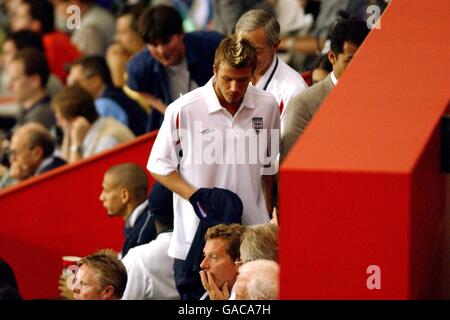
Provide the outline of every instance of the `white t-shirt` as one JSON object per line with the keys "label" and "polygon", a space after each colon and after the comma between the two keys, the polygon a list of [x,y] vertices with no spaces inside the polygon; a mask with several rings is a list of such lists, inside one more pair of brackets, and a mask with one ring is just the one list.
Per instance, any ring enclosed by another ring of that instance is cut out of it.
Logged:
{"label": "white t-shirt", "polygon": [[297,95],[308,87],[301,75],[280,59],[275,56],[271,65],[255,86],[260,89],[265,90],[270,93],[273,94],[277,101],[281,114],[281,133],[283,133],[284,125],[284,115],[286,114],[285,110],[291,98]]}
{"label": "white t-shirt", "polygon": [[147,244],[135,247],[129,250],[129,251],[122,261],[127,271],[128,277],[127,285],[123,295],[122,300],[156,300],[161,299],[172,300],[176,300],[180,298],[175,285],[175,281],[173,271],[173,258],[169,257],[167,253],[170,242],[172,236],[172,232],[165,232],[158,235],[156,239]]}
{"label": "white t-shirt", "polygon": [[166,71],[168,75],[169,79],[169,84],[171,97],[174,102],[177,99],[182,95],[198,87],[197,83],[190,77],[190,74],[188,68],[187,61],[185,57],[180,64],[174,66],[170,66],[166,67]]}
{"label": "white t-shirt", "polygon": [[[179,162],[176,155],[176,145],[179,140],[183,154],[179,167],[179,174],[193,186],[199,188],[210,188],[215,187],[227,189],[237,194],[243,202],[242,223],[247,225],[267,223],[269,219],[261,185],[261,175],[272,175],[276,173],[273,159],[279,151],[279,129],[280,117],[276,101],[272,95],[252,86],[248,87],[240,107],[234,117],[220,104],[213,87],[213,78],[207,84],[179,98],[166,109],[165,118],[152,149],[147,166],[148,171],[161,175],[168,175],[177,170]],[[197,228],[199,221],[190,203],[174,193],[174,234],[169,251],[170,256],[184,260],[188,252]],[[267,149],[271,150],[272,159],[264,159]],[[230,142],[234,137],[237,141],[232,149]],[[260,143],[266,138],[267,144]]]}

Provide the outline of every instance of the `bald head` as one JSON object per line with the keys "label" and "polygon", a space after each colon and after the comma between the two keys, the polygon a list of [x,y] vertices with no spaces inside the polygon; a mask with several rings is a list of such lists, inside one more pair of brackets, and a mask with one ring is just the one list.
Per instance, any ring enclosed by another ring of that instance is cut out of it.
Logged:
{"label": "bald head", "polygon": [[148,183],[148,179],[146,174],[144,170],[139,165],[132,163],[126,163],[111,167],[106,173],[112,180],[113,182],[117,184],[122,188],[127,189],[131,194],[134,199],[143,201],[147,197]]}
{"label": "bald head", "polygon": [[121,216],[126,220],[133,210],[147,198],[148,180],[146,173],[140,166],[132,163],[127,163],[114,166],[109,169],[104,176],[102,185],[103,189],[100,195],[100,200],[110,216]]}
{"label": "bald head", "polygon": [[52,155],[54,151],[54,142],[49,132],[42,124],[38,123],[32,122],[23,125],[14,131],[13,138],[17,137],[24,140],[29,148],[41,147],[43,152],[43,159],[44,159]]}
{"label": "bald head", "polygon": [[239,274],[237,278],[235,286],[236,294],[236,298],[242,300],[276,300],[279,296],[279,265],[275,261],[259,259],[259,260],[251,261],[243,264],[239,269]]}
{"label": "bald head", "polygon": [[53,140],[46,128],[40,124],[36,123],[28,123],[16,129],[13,134],[10,147],[10,175],[17,180],[21,181],[34,175],[36,171],[44,160],[52,155],[54,150]]}

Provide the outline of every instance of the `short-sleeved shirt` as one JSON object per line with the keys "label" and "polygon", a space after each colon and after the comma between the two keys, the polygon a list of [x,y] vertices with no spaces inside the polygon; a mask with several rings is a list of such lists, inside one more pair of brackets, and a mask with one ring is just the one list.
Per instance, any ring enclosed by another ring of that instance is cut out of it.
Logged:
{"label": "short-sleeved shirt", "polygon": [[[261,185],[261,175],[277,173],[272,169],[273,161],[264,157],[270,149],[273,156],[278,153],[280,115],[276,101],[273,95],[249,85],[240,107],[234,116],[221,106],[213,87],[213,78],[204,86],[196,89],[178,99],[167,108],[164,121],[152,149],[147,166],[149,171],[161,175],[168,175],[177,170],[186,181],[197,188],[208,188],[217,187],[227,189],[237,194],[243,202],[242,223],[249,225],[269,222],[269,218]],[[174,234],[169,251],[172,257],[184,260],[188,252],[198,226],[199,221],[190,203],[174,193]],[[179,161],[177,157],[177,143],[179,139],[183,155]],[[267,144],[257,144],[266,139]]]}
{"label": "short-sleeved shirt", "polygon": [[175,281],[172,267],[174,262],[173,258],[169,257],[167,253],[173,232],[163,232],[154,240],[146,244],[132,248],[122,261],[127,270],[128,278],[127,285],[122,300],[135,300],[180,299],[179,295],[175,285]]}
{"label": "short-sleeved shirt", "polygon": [[275,56],[271,65],[264,75],[263,75],[255,86],[260,89],[265,90],[270,93],[273,94],[276,99],[280,109],[281,117],[281,133],[283,132],[284,126],[285,111],[290,99],[298,94],[308,87],[301,75],[280,59]]}

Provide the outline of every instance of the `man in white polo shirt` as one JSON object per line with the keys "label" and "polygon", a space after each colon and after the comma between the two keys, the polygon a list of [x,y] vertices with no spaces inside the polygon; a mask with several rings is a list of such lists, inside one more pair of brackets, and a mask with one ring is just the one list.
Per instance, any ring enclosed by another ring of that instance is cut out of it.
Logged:
{"label": "man in white polo shirt", "polygon": [[[280,119],[276,101],[272,95],[249,85],[256,66],[256,51],[248,42],[235,35],[224,39],[216,51],[214,63],[214,77],[204,86],[196,89],[178,99],[167,108],[163,124],[159,132],[149,158],[147,167],[154,178],[174,192],[174,232],[168,254],[175,258],[174,268],[176,279],[178,266],[183,264],[195,234],[199,220],[189,200],[199,189],[216,187],[230,190],[239,196],[243,203],[242,224],[265,223],[269,221],[269,212],[272,212],[272,191],[275,171],[273,158],[278,152]],[[177,143],[183,152],[180,160],[177,156]],[[181,298],[189,298],[180,292]]]}
{"label": "man in white polo shirt", "polygon": [[277,20],[271,15],[263,10],[250,10],[241,16],[236,25],[236,32],[245,37],[256,50],[257,54],[257,67],[251,81],[253,85],[274,95],[280,108],[281,118],[281,133],[283,133],[284,126],[285,110],[291,98],[297,95],[307,88],[307,84],[299,73],[277,57],[276,53],[280,42],[280,26]]}

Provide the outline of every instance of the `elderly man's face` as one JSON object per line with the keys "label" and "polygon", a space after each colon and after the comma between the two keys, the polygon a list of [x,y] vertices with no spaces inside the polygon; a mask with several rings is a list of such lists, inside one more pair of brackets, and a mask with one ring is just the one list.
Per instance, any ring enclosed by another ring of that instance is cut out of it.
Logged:
{"label": "elderly man's face", "polygon": [[251,31],[243,33],[252,46],[256,49],[257,57],[257,65],[255,73],[261,75],[265,73],[268,69],[272,63],[274,57],[276,53],[278,46],[279,42],[273,46],[269,46],[267,42],[267,37],[265,29],[261,27]]}
{"label": "elderly man's face", "polygon": [[12,177],[18,180],[22,180],[32,176],[42,161],[42,151],[37,149],[41,147],[30,147],[25,131],[19,129],[13,136],[11,140],[10,151],[10,161],[11,165],[10,169],[10,173]]}
{"label": "elderly man's face", "polygon": [[237,274],[237,268],[234,262],[231,258],[226,251],[227,247],[227,241],[223,239],[219,238],[211,239],[206,241],[204,249],[204,258],[200,266],[206,273],[210,273],[212,276],[216,285],[221,289],[223,285],[226,281],[231,285],[233,284]]}

